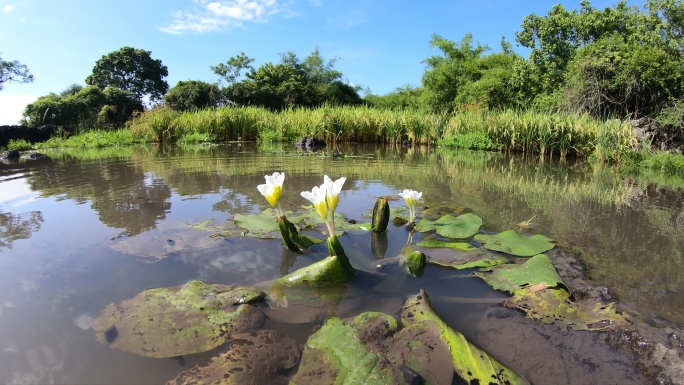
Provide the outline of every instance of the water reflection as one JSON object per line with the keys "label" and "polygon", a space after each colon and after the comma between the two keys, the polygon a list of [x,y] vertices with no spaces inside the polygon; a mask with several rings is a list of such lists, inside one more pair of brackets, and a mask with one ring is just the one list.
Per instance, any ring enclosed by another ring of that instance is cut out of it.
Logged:
{"label": "water reflection", "polygon": [[[260,212],[267,204],[256,188],[266,174],[284,170],[288,176],[282,200],[285,210],[295,210],[305,203],[298,193],[322,182],[322,174],[348,177],[337,211],[356,221],[368,221],[367,215],[378,196],[393,195],[407,187],[423,191],[427,207],[449,202],[455,209],[472,211],[485,220],[484,230],[499,232],[534,217],[531,233],[540,233],[555,239],[559,245],[579,253],[594,281],[612,288],[620,299],[648,318],[656,314],[684,324],[684,299],[681,295],[684,264],[684,181],[621,174],[583,162],[543,159],[484,152],[453,151],[423,147],[398,148],[359,144],[338,146],[334,157],[324,151],[306,153],[282,146],[143,147],[114,150],[51,154],[51,159],[1,166],[0,194],[11,190],[13,179],[20,188],[0,201],[0,334],[13,336],[0,344],[0,383],[60,382],[64,383],[125,382],[159,382],[182,370],[174,363],[142,360],[114,353],[106,346],[98,345],[82,323],[109,303],[128,298],[149,287],[177,285],[194,278],[219,283],[250,284],[270,280],[321,258],[326,248],[306,253],[290,253],[274,241],[237,237],[224,238],[187,226],[208,219],[224,224],[236,213]],[[371,269],[381,260],[397,256],[405,242],[404,228],[391,228],[403,239],[398,244],[385,234],[344,236],[355,265]],[[460,279],[457,288],[444,284],[443,271],[431,269],[421,278],[393,284],[388,290],[399,295],[431,284],[436,297],[473,291],[480,295],[493,295],[487,285]],[[435,303],[456,327],[474,336],[477,314]],[[129,381],[121,372],[122,367],[138,368],[140,372]],[[118,365],[104,368],[96,362],[115,359]]]}
{"label": "water reflection", "polygon": [[40,211],[34,211],[20,214],[4,213],[0,210],[0,247],[12,248],[12,243],[19,239],[28,239],[32,234],[40,229],[40,225],[44,220]]}

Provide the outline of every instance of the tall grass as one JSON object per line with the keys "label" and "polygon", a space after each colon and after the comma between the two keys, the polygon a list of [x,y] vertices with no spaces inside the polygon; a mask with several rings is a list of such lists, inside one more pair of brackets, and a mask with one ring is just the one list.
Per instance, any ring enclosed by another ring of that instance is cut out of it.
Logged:
{"label": "tall grass", "polygon": [[399,143],[407,140],[415,144],[437,144],[448,146],[484,149],[502,149],[506,151],[551,155],[588,157],[593,155],[595,159],[604,162],[618,161],[623,154],[636,148],[636,140],[631,126],[628,121],[610,120],[602,122],[585,115],[580,116],[567,114],[509,110],[497,111],[469,110],[441,114],[418,110],[380,109],[365,106],[325,106],[318,108],[296,108],[275,112],[256,107],[230,107],[189,112],[178,112],[163,108],[155,109],[136,116],[127,126],[135,137],[154,142],[176,142],[182,138],[211,138],[216,141],[251,140],[293,142],[302,137],[314,137],[330,142],[354,142]]}

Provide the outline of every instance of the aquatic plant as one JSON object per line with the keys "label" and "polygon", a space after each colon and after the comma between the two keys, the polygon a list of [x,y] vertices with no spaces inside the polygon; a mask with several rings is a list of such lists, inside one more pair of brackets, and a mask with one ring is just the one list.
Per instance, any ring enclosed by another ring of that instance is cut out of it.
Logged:
{"label": "aquatic plant", "polygon": [[405,201],[409,209],[409,220],[406,226],[413,227],[415,220],[416,214],[416,210],[418,202],[422,196],[422,192],[420,192],[408,189],[404,189],[402,193],[398,193]]}
{"label": "aquatic plant", "polygon": [[258,191],[261,193],[276,211],[278,217],[284,216],[279,202],[282,195],[283,185],[285,177],[285,173],[275,172],[271,175],[265,175],[266,183],[257,186]]}

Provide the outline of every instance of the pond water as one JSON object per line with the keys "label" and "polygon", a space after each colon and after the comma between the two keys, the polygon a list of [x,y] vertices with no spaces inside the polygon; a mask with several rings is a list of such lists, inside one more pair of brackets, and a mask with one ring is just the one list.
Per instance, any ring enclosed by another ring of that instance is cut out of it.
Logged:
{"label": "pond water", "polygon": [[[358,145],[341,146],[330,152],[303,153],[289,147],[261,147],[238,143],[205,147],[148,147],[51,153],[49,158],[0,165],[0,384],[60,383],[81,384],[115,383],[120,384],[164,383],[192,365],[205,363],[212,353],[200,354],[178,360],[145,358],[98,343],[89,323],[108,304],[130,298],[148,288],[179,285],[195,278],[213,283],[251,285],[278,277],[322,258],[327,251],[321,246],[300,254],[285,251],[278,240],[220,236],[189,226],[210,219],[219,226],[238,213],[258,213],[268,206],[256,188],[267,174],[282,170],[286,175],[282,205],[288,211],[310,203],[298,194],[322,183],[323,175],[347,178],[337,211],[354,221],[365,222],[378,196],[396,195],[405,188],[422,191],[425,205],[453,204],[456,210],[468,210],[484,218],[483,232],[500,232],[532,218],[530,232],[550,236],[560,247],[578,254],[586,265],[592,282],[610,287],[633,314],[646,320],[658,316],[679,324],[684,323],[684,274],[684,181],[622,175],[581,162],[430,148],[392,148]],[[342,316],[375,309],[396,315],[406,298],[425,288],[437,312],[454,328],[489,350],[512,341],[485,333],[482,323],[506,296],[464,271],[429,266],[420,278],[397,274],[379,284],[360,280],[352,285],[371,296],[351,309],[338,309]],[[405,227],[389,225],[386,249],[372,244],[368,233],[352,230],[340,238],[355,268],[374,271],[379,259],[389,259],[399,254],[408,237]],[[301,343],[323,319],[271,324]],[[513,352],[500,349],[494,353],[525,376],[553,374],[553,368],[532,368]],[[572,383],[571,369],[585,361],[578,357],[562,360],[568,383]],[[608,369],[600,369],[606,379],[615,374]],[[389,206],[400,207],[404,201],[395,200]]]}

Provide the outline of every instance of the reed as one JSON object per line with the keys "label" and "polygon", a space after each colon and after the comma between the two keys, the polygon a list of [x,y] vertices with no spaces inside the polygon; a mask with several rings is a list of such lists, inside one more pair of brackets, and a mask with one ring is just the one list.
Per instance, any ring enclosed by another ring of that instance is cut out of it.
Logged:
{"label": "reed", "polygon": [[293,142],[304,136],[315,137],[332,143],[341,142],[396,143],[407,140],[415,144],[438,144],[446,146],[473,148],[474,142],[491,149],[547,155],[588,157],[592,155],[601,162],[612,162],[636,148],[636,140],[629,122],[617,120],[599,121],[585,115],[580,116],[560,113],[544,113],[531,110],[523,111],[513,110],[489,111],[469,109],[450,113],[438,113],[408,109],[380,109],[367,106],[338,106],[326,105],[318,108],[293,108],[277,112],[255,107],[229,107],[180,113],[166,108],[153,109],[137,116],[129,122],[128,128],[135,137],[154,142],[176,142],[183,137],[210,138],[218,142],[236,140],[274,142]]}

